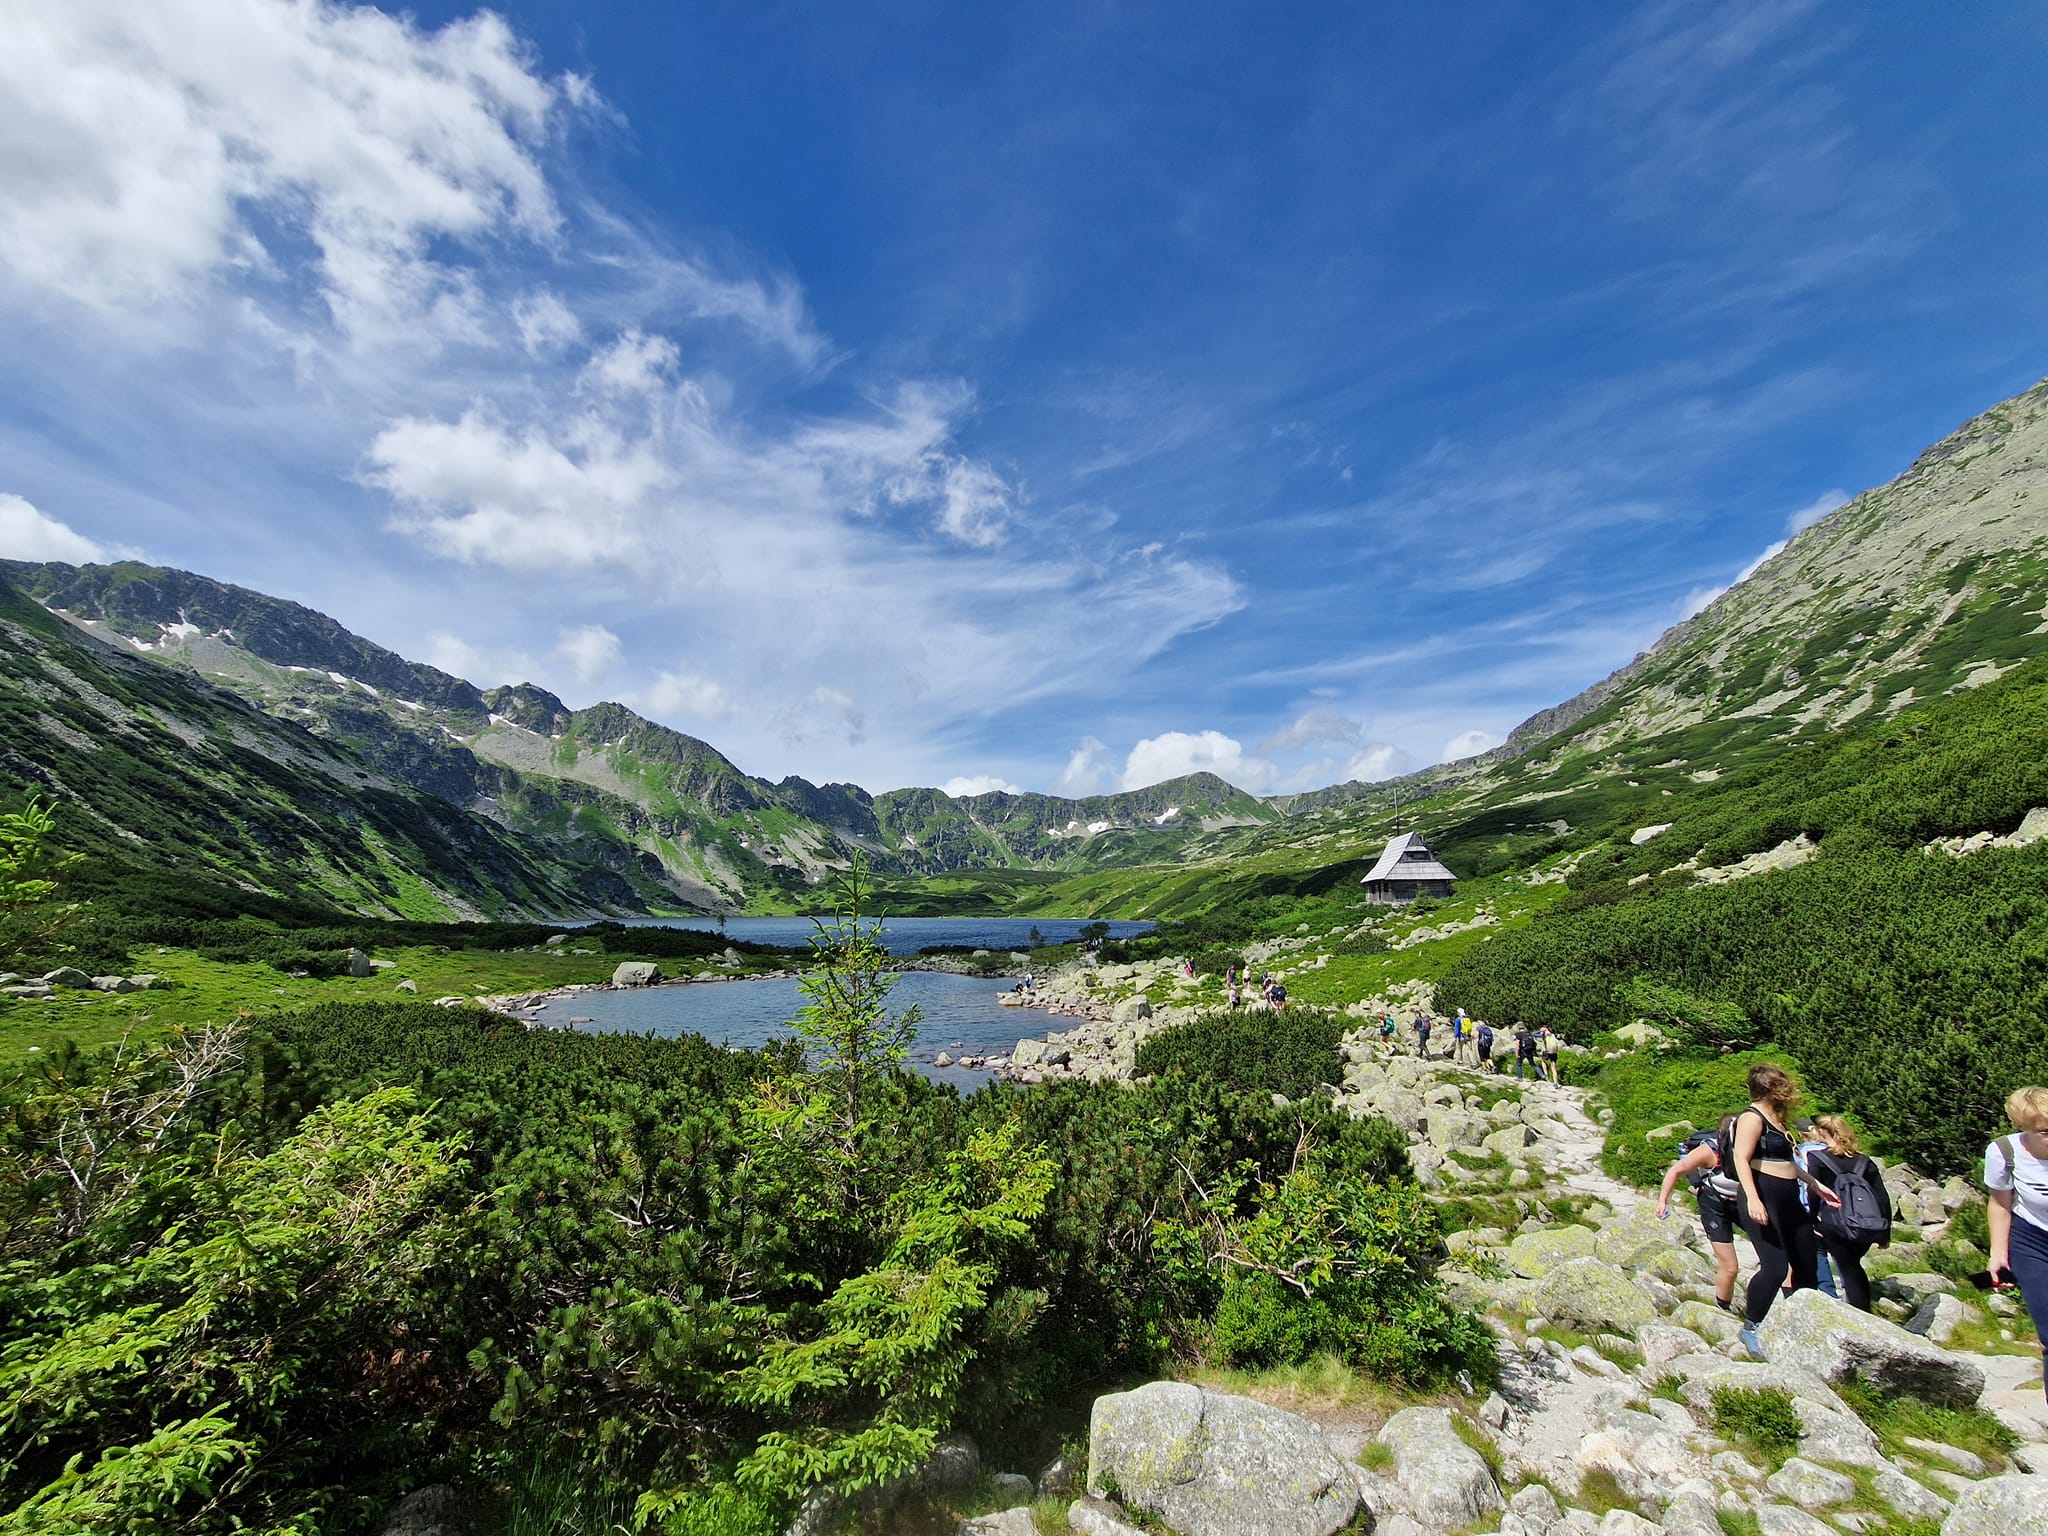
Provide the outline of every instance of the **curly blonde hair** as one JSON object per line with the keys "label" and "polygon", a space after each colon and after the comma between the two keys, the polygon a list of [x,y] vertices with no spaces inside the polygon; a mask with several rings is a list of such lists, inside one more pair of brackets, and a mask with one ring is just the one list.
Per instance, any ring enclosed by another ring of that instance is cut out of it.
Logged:
{"label": "curly blonde hair", "polygon": [[1853,1157],[1859,1154],[1860,1148],[1855,1133],[1845,1120],[1837,1116],[1821,1115],[1813,1119],[1814,1131],[1834,1155],[1845,1157]]}
{"label": "curly blonde hair", "polygon": [[2048,1132],[2048,1087],[2024,1086],[2013,1090],[2006,1102],[2006,1112],[2011,1123],[2021,1131]]}

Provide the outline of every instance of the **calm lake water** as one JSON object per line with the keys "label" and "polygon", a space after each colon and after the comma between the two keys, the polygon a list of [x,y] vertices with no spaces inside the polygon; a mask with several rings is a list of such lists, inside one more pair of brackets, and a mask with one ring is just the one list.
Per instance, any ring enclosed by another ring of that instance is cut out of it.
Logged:
{"label": "calm lake water", "polygon": [[[557,1023],[570,1016],[593,1020],[575,1027],[584,1031],[646,1033],[670,1037],[692,1032],[729,1046],[756,1046],[789,1034],[788,1022],[805,1003],[795,980],[770,979],[660,986],[626,991],[591,992],[553,1003],[548,1018]],[[967,977],[937,972],[908,972],[899,977],[888,999],[893,1013],[917,1005],[923,1017],[908,1063],[925,1076],[970,1090],[989,1080],[988,1072],[933,1067],[932,1058],[940,1052],[981,1055],[1012,1050],[1018,1039],[1066,1026],[1070,1021],[1035,1009],[1003,1008],[996,998],[1015,983],[1011,979]],[[940,938],[924,942],[968,942]]]}
{"label": "calm lake water", "polygon": [[[1046,943],[1070,942],[1090,920],[1075,918],[937,917],[898,917],[883,920],[882,937],[891,954],[910,955],[927,946],[964,945],[1003,952],[1028,948],[1030,931],[1036,928]],[[804,946],[816,930],[810,917],[734,917],[726,919],[723,930],[728,937],[775,945]],[[621,919],[628,926],[663,926],[716,931],[721,926],[716,918],[683,918]],[[1119,920],[1107,923],[1112,937],[1122,938],[1151,930],[1152,922]]]}

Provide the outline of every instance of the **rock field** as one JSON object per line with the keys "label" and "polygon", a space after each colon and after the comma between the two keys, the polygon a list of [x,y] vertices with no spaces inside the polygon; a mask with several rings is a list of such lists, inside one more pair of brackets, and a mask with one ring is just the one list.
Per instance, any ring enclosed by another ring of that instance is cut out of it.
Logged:
{"label": "rock field", "polygon": [[[1347,1044],[1343,1081],[1324,1088],[1353,1113],[1382,1113],[1409,1135],[1411,1164],[1425,1186],[1501,1213],[1498,1224],[1453,1232],[1446,1275],[1462,1302],[1481,1310],[1497,1333],[1503,1373],[1498,1391],[1417,1403],[1374,1423],[1349,1410],[1297,1412],[1181,1382],[1157,1382],[1095,1401],[1086,1488],[1066,1511],[1070,1529],[1099,1536],[1166,1530],[1185,1536],[1322,1536],[1367,1529],[1385,1536],[1732,1536],[1753,1530],[1760,1536],[2048,1536],[2048,1419],[2032,1332],[2005,1298],[1968,1293],[1914,1261],[1972,1192],[1962,1179],[1938,1184],[1903,1166],[1885,1170],[1900,1214],[1873,1315],[1809,1291],[1779,1301],[1762,1329],[1763,1361],[1736,1341],[1737,1320],[1713,1304],[1711,1259],[1684,1189],[1660,1222],[1651,1196],[1609,1178],[1598,1165],[1605,1132],[1581,1091],[1382,1052],[1359,1031]],[[1853,1379],[1935,1404],[1988,1409],[2017,1439],[2004,1457],[1872,1429],[1844,1394]],[[1127,1054],[1182,1003],[1136,1011],[1097,1018],[1048,1041],[1041,1075],[1128,1076]],[[1771,1454],[1717,1426],[1716,1395],[1729,1389],[1782,1391],[1798,1417],[1798,1441]],[[1018,1507],[964,1523],[962,1532],[1022,1536],[1035,1528],[1021,1499]],[[1132,974],[1108,985],[1147,984],[1171,998],[1170,979]],[[1059,1465],[1033,1491],[1064,1498]],[[1064,1007],[1101,1009],[1090,996],[1059,992]],[[1964,1332],[1986,1352],[1948,1348]]]}

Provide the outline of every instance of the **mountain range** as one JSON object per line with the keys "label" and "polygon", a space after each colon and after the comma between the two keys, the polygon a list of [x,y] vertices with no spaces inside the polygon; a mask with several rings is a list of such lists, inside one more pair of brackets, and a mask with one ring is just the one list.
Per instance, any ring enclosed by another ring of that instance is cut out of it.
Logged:
{"label": "mountain range", "polygon": [[1921,454],[1902,475],[1825,516],[1625,668],[1525,723],[1494,751],[1403,777],[1262,800],[1206,773],[1087,800],[1001,792],[970,796],[749,777],[710,745],[607,702],[577,711],[530,683],[486,690],[372,644],[306,607],[184,572],[134,563],[88,566],[0,561],[0,795],[41,788],[82,808],[76,836],[88,851],[371,912],[424,916],[805,908],[816,885],[858,848],[885,877],[985,879],[989,898],[1062,890],[1071,910],[1099,910],[1162,865],[1180,870],[1179,891],[1250,864],[1308,868],[1359,856],[1401,811],[1460,823],[1465,844],[1446,853],[1476,864],[1533,853],[1568,829],[1557,804],[1589,789],[1649,800],[1683,782],[1702,783],[1849,723],[1983,683],[2048,648],[2048,382],[1986,412]]}

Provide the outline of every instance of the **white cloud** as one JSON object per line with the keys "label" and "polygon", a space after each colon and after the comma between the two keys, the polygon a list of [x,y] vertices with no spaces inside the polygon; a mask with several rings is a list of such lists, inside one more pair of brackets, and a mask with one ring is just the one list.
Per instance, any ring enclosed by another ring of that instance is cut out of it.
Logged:
{"label": "white cloud", "polygon": [[601,625],[587,624],[562,632],[556,652],[570,662],[579,682],[587,687],[595,685],[616,668],[622,659],[623,649],[619,636]]}
{"label": "white cloud", "polygon": [[1410,768],[1408,755],[1397,747],[1384,743],[1370,745],[1355,755],[1344,765],[1338,782],[1356,781],[1374,782],[1399,776]]}
{"label": "white cloud", "polygon": [[1240,742],[1213,729],[1197,733],[1169,732],[1140,741],[1130,750],[1121,777],[1121,787],[1127,790],[1143,788],[1166,780],[1200,772],[1212,773],[1244,789],[1261,792],[1272,783],[1276,773],[1270,761],[1245,755]]}
{"label": "white cloud", "polygon": [[1728,590],[1727,585],[1702,585],[1690,589],[1680,603],[1680,619],[1688,619],[1703,611]]}
{"label": "white cloud", "polygon": [[1779,539],[1771,544],[1739,572],[1735,579],[1735,584],[1739,584],[1753,575],[1764,565],[1774,558],[1786,548],[1789,540]]}
{"label": "white cloud", "polygon": [[1054,782],[1053,793],[1063,796],[1081,798],[1100,793],[1110,785],[1112,779],[1110,750],[1105,742],[1088,735],[1072,753],[1065,767]]}
{"label": "white cloud", "polygon": [[454,634],[444,631],[433,631],[426,636],[426,651],[422,658],[428,665],[482,687],[494,686],[503,679],[492,676],[488,662],[479,649]]}
{"label": "white cloud", "polygon": [[476,241],[504,231],[544,243],[555,235],[561,218],[537,156],[561,109],[587,94],[578,82],[541,79],[506,22],[488,11],[432,30],[365,6],[271,0],[69,0],[65,5],[12,7],[0,63],[0,264],[18,280],[101,309],[194,298],[222,272],[275,282],[303,259],[329,312],[349,334],[460,333],[474,326],[474,290],[466,274],[435,255],[437,241]]}
{"label": "white cloud", "polygon": [[647,335],[636,329],[629,329],[609,346],[595,353],[584,367],[579,383],[581,387],[616,396],[647,396],[659,391],[681,358],[676,343],[665,337]]}
{"label": "white cloud", "polygon": [[1849,493],[1837,487],[1821,493],[1814,501],[1787,516],[1785,527],[1788,536],[1794,535],[1846,504],[1852,499]]}
{"label": "white cloud", "polygon": [[579,319],[564,301],[550,289],[544,287],[520,296],[512,303],[511,313],[523,347],[531,355],[537,357],[570,346],[581,339],[582,329]]}
{"label": "white cloud", "polygon": [[1476,755],[1500,744],[1504,738],[1498,734],[1481,729],[1469,729],[1454,736],[1446,742],[1439,759],[1440,762],[1453,762]]}
{"label": "white cloud", "polygon": [[731,718],[738,710],[735,702],[724,687],[714,680],[686,670],[673,670],[660,673],[646,695],[646,703],[655,714],[663,716],[683,716],[702,721],[723,721]]}
{"label": "white cloud", "polygon": [[941,792],[950,797],[960,798],[998,792],[1021,795],[1025,790],[997,775],[979,774],[980,775],[953,777],[940,786]]}
{"label": "white cloud", "polygon": [[44,512],[19,495],[0,493],[0,557],[29,561],[54,561],[75,564],[103,561],[107,552],[102,546]]}
{"label": "white cloud", "polygon": [[1256,750],[1261,753],[1295,750],[1325,743],[1348,745],[1364,740],[1365,728],[1363,722],[1329,709],[1313,709],[1301,714],[1287,727],[1270,735],[1258,743]]}

